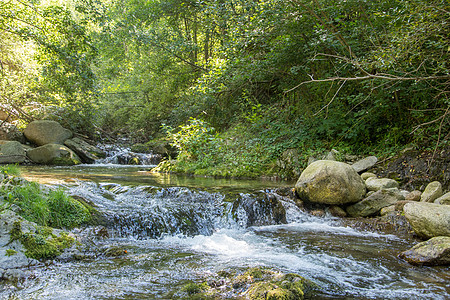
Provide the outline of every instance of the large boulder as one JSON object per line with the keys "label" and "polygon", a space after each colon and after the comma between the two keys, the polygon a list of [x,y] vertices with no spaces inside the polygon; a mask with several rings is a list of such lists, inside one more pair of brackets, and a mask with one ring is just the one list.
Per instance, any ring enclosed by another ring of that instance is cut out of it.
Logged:
{"label": "large boulder", "polygon": [[434,203],[439,204],[446,205],[450,205],[450,192],[447,193],[440,197],[435,200]]}
{"label": "large boulder", "polygon": [[24,147],[22,144],[16,141],[8,141],[0,146],[0,164],[8,164],[23,163],[26,159],[26,155]]}
{"label": "large boulder", "polygon": [[354,170],[359,173],[368,169],[372,167],[376,164],[378,160],[377,157],[373,156],[370,156],[358,161],[351,165]]}
{"label": "large boulder", "polygon": [[40,146],[52,143],[55,144],[63,144],[66,140],[71,138],[73,134],[70,130],[63,128],[59,123],[55,121],[45,120],[32,121],[25,129],[24,132],[25,137],[30,141],[39,146]]}
{"label": "large boulder", "polygon": [[74,139],[69,139],[64,142],[64,144],[72,150],[81,158],[83,162],[88,163],[93,163],[97,160],[101,158],[105,158],[106,157],[106,153],[100,149],[94,146],[89,144],[83,140],[79,138],[72,138]]}
{"label": "large boulder", "polygon": [[412,264],[417,265],[450,265],[450,237],[442,236],[438,236],[430,239],[424,242],[419,243],[409,250],[402,252],[399,256],[407,261]]}
{"label": "large boulder", "polygon": [[437,181],[433,181],[427,185],[424,191],[421,196],[421,200],[419,201],[426,202],[433,202],[442,195],[442,187],[441,183]]}
{"label": "large boulder", "polygon": [[380,210],[385,207],[393,205],[399,200],[399,192],[392,190],[379,190],[357,203],[350,206],[346,209],[348,214],[353,217],[363,217],[375,215],[379,214]]}
{"label": "large boulder", "polygon": [[301,199],[309,202],[333,205],[339,205],[353,203],[357,202],[362,199],[366,192],[366,190],[364,182],[355,170],[349,164],[333,161],[321,160],[313,163],[304,170],[300,176],[295,186],[295,190]]}
{"label": "large boulder", "polygon": [[429,238],[437,236],[450,236],[450,206],[424,202],[411,202],[404,205],[403,210],[406,218],[417,235],[423,238]]}
{"label": "large boulder", "polygon": [[396,188],[400,187],[399,186],[398,182],[392,179],[386,178],[379,178],[369,177],[365,182],[366,186],[369,191],[377,191],[383,189]]}
{"label": "large boulder", "polygon": [[58,165],[74,165],[82,163],[80,159],[72,150],[62,145],[56,144],[47,144],[42,146],[32,149],[27,152],[27,156],[34,162],[39,164]]}

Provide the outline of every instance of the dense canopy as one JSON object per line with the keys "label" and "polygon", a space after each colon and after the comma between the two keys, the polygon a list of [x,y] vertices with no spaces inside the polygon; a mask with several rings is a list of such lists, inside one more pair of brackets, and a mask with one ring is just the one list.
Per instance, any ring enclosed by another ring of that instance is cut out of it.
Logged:
{"label": "dense canopy", "polygon": [[125,0],[5,0],[0,3],[0,95],[2,108],[22,124],[42,117],[59,120],[67,127],[90,136],[103,139],[124,136],[132,143],[144,143],[169,136],[180,151],[178,170],[219,175],[251,176],[262,173],[270,174],[280,168],[279,160],[293,150],[305,154],[332,148],[353,153],[385,153],[410,145],[420,148],[434,148],[448,145],[450,96],[449,56],[450,52],[450,11],[447,1],[391,0],[374,1],[356,0],[280,0],[258,1],[228,0],[195,1]]}

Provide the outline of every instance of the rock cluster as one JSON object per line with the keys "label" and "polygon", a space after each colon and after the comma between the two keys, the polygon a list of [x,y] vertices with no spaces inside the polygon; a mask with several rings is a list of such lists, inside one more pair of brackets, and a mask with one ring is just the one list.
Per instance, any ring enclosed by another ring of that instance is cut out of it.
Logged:
{"label": "rock cluster", "polygon": [[[82,163],[92,163],[97,159],[104,157],[105,153],[96,147],[77,137],[73,138],[73,133],[69,130],[62,127],[58,122],[47,120],[38,120],[28,124],[23,133],[17,134],[18,129],[10,130],[6,133],[2,131],[0,133],[0,164],[10,164],[30,162],[39,164],[56,165],[74,165]],[[25,145],[26,141],[37,147],[35,148]]]}
{"label": "rock cluster", "polygon": [[[370,157],[350,165],[340,162],[325,160],[313,161],[301,174],[295,186],[295,190],[299,198],[306,203],[329,206],[326,210],[337,216],[362,217],[372,217],[390,214],[403,214],[417,236],[423,239],[430,239],[430,242],[425,242],[402,254],[403,258],[413,263],[420,264],[449,264],[450,244],[448,240],[450,236],[450,192],[443,194],[442,185],[436,181],[429,183],[422,193],[416,190],[411,192],[399,189],[399,183],[395,180],[388,178],[378,178],[374,173],[364,173],[360,175],[356,172],[366,171],[369,165],[377,162],[376,158]],[[424,258],[426,253],[431,253],[428,258]]]}

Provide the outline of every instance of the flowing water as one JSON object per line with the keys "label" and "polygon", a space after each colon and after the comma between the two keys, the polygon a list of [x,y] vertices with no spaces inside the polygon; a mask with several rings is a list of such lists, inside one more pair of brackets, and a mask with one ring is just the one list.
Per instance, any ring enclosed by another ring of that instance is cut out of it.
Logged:
{"label": "flowing water", "polygon": [[449,299],[449,267],[414,267],[397,258],[398,253],[411,247],[413,242],[396,236],[362,231],[343,226],[338,220],[328,216],[320,218],[305,214],[291,200],[278,194],[274,188],[293,184],[267,181],[232,180],[173,176],[149,173],[147,166],[85,165],[85,166],[57,168],[29,167],[23,170],[24,177],[48,184],[66,186],[72,195],[81,197],[95,204],[107,217],[108,237],[91,239],[92,245],[99,249],[115,246],[126,250],[127,254],[119,257],[99,255],[78,261],[56,262],[32,270],[36,277],[23,282],[20,289],[0,291],[0,298],[14,296],[20,299],[178,299],[183,285],[189,282],[202,282],[222,270],[241,270],[247,267],[262,266],[299,274],[318,283],[322,291],[316,299]]}

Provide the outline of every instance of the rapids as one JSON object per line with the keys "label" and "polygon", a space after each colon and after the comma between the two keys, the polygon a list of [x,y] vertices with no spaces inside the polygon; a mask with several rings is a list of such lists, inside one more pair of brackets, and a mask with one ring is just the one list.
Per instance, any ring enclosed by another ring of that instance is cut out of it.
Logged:
{"label": "rapids", "polygon": [[47,184],[65,186],[72,195],[81,197],[95,204],[98,210],[106,215],[109,237],[93,239],[92,243],[98,248],[114,245],[127,250],[127,255],[116,257],[97,256],[77,261],[55,261],[45,266],[31,268],[34,276],[17,286],[1,286],[0,299],[180,299],[180,289],[188,282],[202,282],[222,270],[238,270],[253,266],[265,266],[288,272],[293,272],[312,280],[321,286],[321,293],[317,299],[450,299],[448,285],[450,274],[448,267],[414,267],[397,258],[398,253],[411,247],[413,242],[396,236],[364,231],[343,226],[339,220],[330,216],[315,217],[303,212],[288,198],[277,194],[275,187],[290,187],[292,183],[261,181],[198,178],[150,173],[145,166],[86,165],[74,167],[47,168],[41,167],[27,167],[22,171],[25,178]]}

